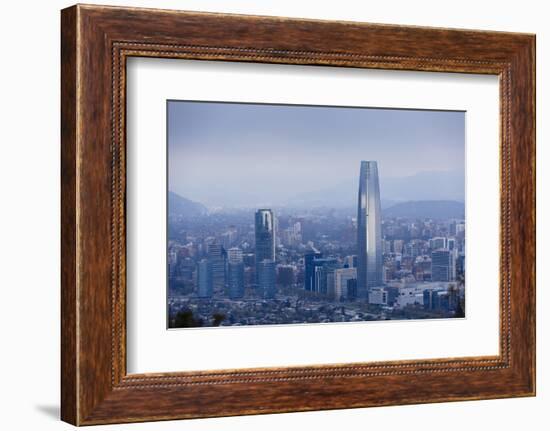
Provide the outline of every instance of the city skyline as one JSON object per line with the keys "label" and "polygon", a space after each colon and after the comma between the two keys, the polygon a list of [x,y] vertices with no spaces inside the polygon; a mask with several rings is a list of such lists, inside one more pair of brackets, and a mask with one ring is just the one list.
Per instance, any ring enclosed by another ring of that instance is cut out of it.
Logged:
{"label": "city skyline", "polygon": [[[385,218],[387,228],[383,229],[377,161],[360,161],[355,239],[348,242],[343,253],[334,253],[332,246],[321,251],[316,249],[313,240],[307,238],[307,216],[282,216],[281,220],[270,207],[255,210],[253,229],[254,247],[250,246],[247,239],[239,240],[240,228],[232,223],[219,237],[206,235],[202,257],[194,265],[188,254],[200,252],[193,243],[198,238],[180,230],[179,236],[184,242],[169,240],[169,327],[176,328],[229,325],[282,323],[303,323],[298,316],[310,323],[341,321],[455,317],[464,317],[465,222],[451,218],[441,226],[428,219],[422,223],[429,228],[418,236],[430,239],[402,240],[393,233],[393,223],[403,226],[403,219]],[[175,287],[184,279],[192,283],[196,277],[196,287],[186,294]],[[295,256],[289,260],[287,253],[294,249]],[[408,228],[414,228],[420,220],[416,219]],[[185,220],[185,211],[176,219]],[[278,228],[280,219],[283,224],[282,232]],[[293,310],[290,317],[287,311],[281,314],[282,310]],[[331,314],[325,314],[328,306]]]}
{"label": "city skyline", "polygon": [[[465,112],[384,109],[370,108],[204,102],[168,101],[168,161],[170,190],[210,207],[309,206],[330,198],[339,206],[354,206],[354,193],[349,192],[357,186],[357,177],[353,174],[357,160],[376,159],[385,173],[380,179],[383,199],[402,200],[408,197],[401,193],[403,184],[417,184],[418,197],[422,199],[464,200],[464,138]],[[223,188],[217,180],[220,176],[224,178]],[[441,184],[447,184],[446,188],[437,188]]]}
{"label": "city skyline", "polygon": [[[445,196],[464,191],[464,183],[432,177],[421,171],[401,183],[380,180],[386,171],[414,172],[426,166],[464,172],[464,158],[445,148],[454,158],[450,167],[438,155],[442,150],[432,143],[412,157],[409,148],[416,140],[404,136],[413,124],[427,120],[414,111],[397,112],[385,110],[293,106],[251,105],[223,104],[222,126],[210,114],[208,127],[199,120],[193,125],[216,131],[217,141],[214,147],[203,146],[202,159],[193,159],[193,143],[186,146],[196,177],[192,181],[223,195],[242,196],[243,206],[232,206],[220,199],[210,203],[194,198],[188,163],[180,166],[169,146],[167,271],[168,275],[168,327],[177,328],[306,323],[350,322],[376,320],[446,318],[465,317],[465,287],[466,229],[463,203],[451,200],[413,200],[437,188]],[[315,134],[317,140],[305,139],[303,132],[315,126],[311,120],[330,121],[340,140]],[[352,118],[357,127],[356,111],[371,118],[367,124],[376,140],[366,139],[355,129],[350,137],[345,123]],[[428,128],[443,130],[447,112],[429,112],[429,123],[415,129],[417,133]],[[228,121],[238,130],[242,145],[235,146],[223,123]],[[174,177],[187,179],[184,197],[172,192]],[[445,141],[455,141],[455,150],[463,150],[463,130]],[[387,135],[404,141],[392,146],[375,131],[378,126]],[[382,203],[387,191],[398,200],[384,210]],[[257,114],[271,112],[270,127]],[[393,121],[403,119],[401,131],[396,136]],[[195,115],[205,106],[201,103],[191,103]],[[279,164],[281,154],[287,159],[283,170]],[[180,119],[182,123],[197,119],[196,115]],[[281,144],[276,140],[286,133],[288,137]],[[260,196],[250,196],[255,186]],[[273,196],[283,192],[286,200]],[[280,134],[275,139],[270,133],[275,130]],[[240,124],[245,118],[254,125]],[[382,164],[376,156],[387,157]],[[278,201],[281,205],[263,204]]]}

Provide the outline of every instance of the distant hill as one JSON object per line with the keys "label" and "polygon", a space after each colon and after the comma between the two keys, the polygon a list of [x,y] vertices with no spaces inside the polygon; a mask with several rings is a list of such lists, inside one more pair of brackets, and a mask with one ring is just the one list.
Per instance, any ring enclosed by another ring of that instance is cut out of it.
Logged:
{"label": "distant hill", "polygon": [[411,176],[398,178],[387,178],[381,177],[380,182],[380,189],[382,198],[390,200],[401,201],[464,201],[465,197],[465,187],[464,172],[460,171],[424,171]]}
{"label": "distant hill", "polygon": [[[456,171],[425,171],[412,176],[395,178],[380,177],[380,190],[383,208],[391,206],[394,202],[415,201],[464,201],[465,188],[464,173]],[[279,204],[300,208],[324,207],[341,208],[354,207],[357,203],[358,177],[347,181],[341,182],[329,187],[314,191],[301,193],[290,197]]]}
{"label": "distant hill", "polygon": [[455,218],[464,218],[465,210],[465,206],[463,202],[444,200],[431,200],[427,201],[411,201],[399,203],[383,210],[383,217],[398,217],[421,218],[446,219]]}
{"label": "distant hill", "polygon": [[197,202],[192,201],[177,194],[173,192],[169,191],[168,194],[168,212],[169,216],[181,216],[187,218],[192,218],[201,216],[207,214],[207,208],[203,205]]}

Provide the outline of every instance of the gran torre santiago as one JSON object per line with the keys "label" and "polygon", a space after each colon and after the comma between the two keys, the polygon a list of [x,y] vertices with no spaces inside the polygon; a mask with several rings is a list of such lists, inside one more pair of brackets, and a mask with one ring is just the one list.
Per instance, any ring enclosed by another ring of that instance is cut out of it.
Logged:
{"label": "gran torre santiago", "polygon": [[361,161],[359,182],[358,199],[357,234],[357,251],[358,255],[357,270],[357,296],[363,298],[368,298],[368,291],[372,288],[381,286],[383,282],[382,276],[383,268],[380,191],[379,186],[378,167],[376,161]]}

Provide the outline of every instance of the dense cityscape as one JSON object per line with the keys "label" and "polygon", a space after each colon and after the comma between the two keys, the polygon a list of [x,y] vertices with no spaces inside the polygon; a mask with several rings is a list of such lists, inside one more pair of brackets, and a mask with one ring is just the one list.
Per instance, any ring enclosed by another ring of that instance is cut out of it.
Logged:
{"label": "dense cityscape", "polygon": [[169,196],[168,237],[168,326],[172,328],[369,321],[376,320],[443,318],[464,317],[465,241],[465,226],[464,215],[449,218],[384,214],[381,207],[377,162],[364,160],[360,165],[358,198],[355,209],[310,208],[306,210],[286,207],[207,210],[203,207],[174,194]]}

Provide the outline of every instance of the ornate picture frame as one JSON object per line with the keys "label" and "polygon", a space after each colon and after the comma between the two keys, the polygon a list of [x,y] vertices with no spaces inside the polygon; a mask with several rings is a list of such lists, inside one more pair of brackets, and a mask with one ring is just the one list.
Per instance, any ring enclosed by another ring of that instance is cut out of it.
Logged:
{"label": "ornate picture frame", "polygon": [[[61,41],[62,236],[61,419],[75,425],[83,425],[407,404],[527,396],[535,395],[535,35],[524,34],[386,25],[81,5],[62,10]],[[396,70],[467,73],[498,75],[500,85],[500,221],[500,290],[500,352],[498,356],[335,364],[291,367],[215,370],[145,374],[126,373],[126,60],[131,57],[204,60]]]}

